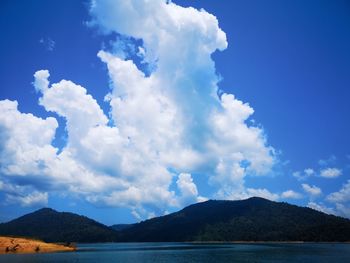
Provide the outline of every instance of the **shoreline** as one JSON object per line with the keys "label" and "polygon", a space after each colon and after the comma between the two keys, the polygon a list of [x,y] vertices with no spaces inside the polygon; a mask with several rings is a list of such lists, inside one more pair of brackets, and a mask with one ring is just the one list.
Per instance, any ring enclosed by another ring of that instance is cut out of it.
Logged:
{"label": "shoreline", "polygon": [[76,247],[53,243],[48,243],[38,240],[28,238],[16,237],[10,237],[0,236],[0,254],[27,254],[42,253],[65,252],[69,252],[76,251]]}

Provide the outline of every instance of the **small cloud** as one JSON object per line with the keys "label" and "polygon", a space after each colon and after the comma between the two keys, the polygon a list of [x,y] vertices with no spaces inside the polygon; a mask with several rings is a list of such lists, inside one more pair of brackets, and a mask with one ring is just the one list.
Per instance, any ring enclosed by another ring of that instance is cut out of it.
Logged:
{"label": "small cloud", "polygon": [[344,216],[348,218],[350,218],[350,208],[349,206],[345,206],[344,204],[337,203],[336,206],[337,211],[340,216]]}
{"label": "small cloud", "polygon": [[298,179],[302,179],[302,173],[301,175],[300,171],[296,171],[292,173],[292,176]]}
{"label": "small cloud", "polygon": [[321,169],[320,175],[321,177],[328,178],[335,178],[341,175],[342,173],[343,172],[339,169],[335,168],[327,168],[322,170]]}
{"label": "small cloud", "polygon": [[322,192],[322,191],[319,187],[313,186],[306,184],[302,184],[302,189],[303,187],[304,191],[313,196],[317,196],[321,194]]}
{"label": "small cloud", "polygon": [[54,40],[49,37],[45,38],[41,38],[39,41],[40,44],[44,46],[47,51],[53,51],[55,47],[56,43]]}
{"label": "small cloud", "polygon": [[134,210],[130,213],[138,220],[142,220],[142,218],[138,212]]}
{"label": "small cloud", "polygon": [[247,188],[247,191],[248,197],[259,197],[267,199],[274,201],[278,200],[279,199],[279,195],[271,192],[264,188],[265,189],[261,189]]}
{"label": "small cloud", "polygon": [[38,70],[40,71],[36,71],[34,75],[35,80],[34,80],[33,84],[37,92],[45,92],[48,88],[49,84],[49,80],[48,79],[50,75],[48,70]]}
{"label": "small cloud", "polygon": [[282,198],[289,199],[301,199],[303,197],[302,194],[299,193],[292,190],[288,190],[284,192],[281,195]]}
{"label": "small cloud", "polygon": [[276,201],[281,197],[277,194],[271,192],[265,188],[247,188],[245,189],[239,189],[233,190],[235,189],[229,189],[230,191],[226,193],[222,191],[217,193],[215,197],[216,198],[220,199],[235,200],[241,200],[246,199],[252,197],[259,197],[274,201]]}
{"label": "small cloud", "polygon": [[345,202],[349,202],[350,200],[350,180],[348,180],[342,187],[338,192],[334,192],[330,194],[327,196],[327,200],[331,202],[338,202],[340,203]]}
{"label": "small cloud", "polygon": [[335,155],[331,155],[328,159],[323,159],[319,160],[318,164],[321,166],[325,166],[330,165],[336,164],[335,163],[337,159]]}
{"label": "small cloud", "polygon": [[336,208],[336,211],[339,216],[343,216],[349,218],[350,218],[350,180],[348,180],[342,187],[339,191],[329,194],[326,199],[328,201],[335,204]]}
{"label": "small cloud", "polygon": [[315,174],[314,170],[310,168],[308,168],[304,170],[305,175],[310,176]]}
{"label": "small cloud", "polygon": [[320,204],[313,202],[309,202],[307,206],[308,206],[308,207],[321,212],[328,214],[336,214],[335,210],[332,208],[327,207],[321,203]]}
{"label": "small cloud", "polygon": [[180,205],[183,206],[193,203],[205,201],[207,200],[207,198],[199,196],[198,197],[198,192],[196,184],[193,181],[191,174],[187,173],[181,173],[179,176],[177,182],[176,180],[177,187],[179,190],[181,194],[179,198]]}
{"label": "small cloud", "polygon": [[305,168],[303,172],[297,171],[292,173],[293,176],[300,181],[308,179],[308,177],[313,176],[311,175],[315,175],[315,171],[311,168],[307,168],[306,170]]}

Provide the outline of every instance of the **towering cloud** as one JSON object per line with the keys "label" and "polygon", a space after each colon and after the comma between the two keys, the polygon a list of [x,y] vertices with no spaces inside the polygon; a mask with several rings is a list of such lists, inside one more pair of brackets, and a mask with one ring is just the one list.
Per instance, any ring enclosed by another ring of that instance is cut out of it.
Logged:
{"label": "towering cloud", "polygon": [[[253,194],[278,199],[265,189],[245,189],[244,178],[248,175],[264,175],[270,171],[275,159],[273,148],[267,145],[264,131],[258,127],[248,125],[247,121],[254,111],[252,107],[236,98],[219,90],[218,85],[219,81],[211,55],[215,50],[224,50],[227,46],[226,35],[219,27],[216,17],[203,10],[181,7],[168,1],[122,0],[118,1],[92,1],[90,10],[92,17],[91,25],[97,27],[105,34],[118,33],[118,37],[113,45],[119,49],[98,51],[98,57],[106,64],[111,82],[111,89],[106,98],[110,105],[110,114],[106,116],[96,101],[85,88],[70,81],[63,80],[50,86],[48,70],[42,70],[35,73],[34,87],[40,95],[39,102],[47,111],[56,113],[66,120],[67,143],[61,150],[51,146],[58,123],[53,117],[43,119],[17,111],[17,102],[2,101],[0,115],[0,135],[7,137],[9,142],[1,147],[1,168],[7,179],[13,176],[32,177],[31,184],[35,186],[35,178],[42,178],[46,183],[40,185],[41,189],[68,190],[86,197],[88,201],[107,205],[130,207],[135,215],[145,217],[153,215],[152,210],[162,214],[170,206],[180,206],[190,202],[204,200],[195,183],[199,176],[210,183],[221,197],[228,198],[236,195],[245,196]],[[32,199],[48,199],[37,194]],[[24,125],[16,127],[13,122]]]}
{"label": "towering cloud", "polygon": [[[142,40],[138,50],[142,50],[143,63],[155,65],[148,77],[138,68],[135,62],[106,51],[99,52],[99,56],[107,65],[112,82],[111,92],[108,97],[110,101],[112,118],[120,129],[121,133],[126,135],[139,145],[143,145],[142,150],[147,149],[146,156],[154,156],[166,167],[181,172],[201,171],[209,176],[211,182],[226,187],[227,197],[235,191],[244,191],[244,177],[248,174],[266,174],[274,163],[273,149],[267,146],[263,131],[256,127],[249,127],[245,121],[255,112],[249,105],[238,100],[231,94],[220,93],[217,84],[219,79],[215,72],[215,65],[210,55],[216,50],[224,50],[227,46],[226,34],[219,28],[217,18],[203,10],[199,11],[193,8],[184,8],[164,1],[95,1],[91,4],[92,23],[100,28],[107,34],[114,32],[127,36],[118,40],[128,39]],[[130,58],[139,54],[129,54]]]}

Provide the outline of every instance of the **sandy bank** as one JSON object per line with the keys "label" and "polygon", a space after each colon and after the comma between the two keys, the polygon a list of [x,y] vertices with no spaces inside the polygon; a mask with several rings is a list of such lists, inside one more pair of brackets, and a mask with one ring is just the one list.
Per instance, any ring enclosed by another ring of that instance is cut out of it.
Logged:
{"label": "sandy bank", "polygon": [[46,243],[42,241],[23,238],[5,237],[0,237],[0,254],[13,253],[48,253],[52,252],[71,251],[75,251],[76,248],[52,243]]}

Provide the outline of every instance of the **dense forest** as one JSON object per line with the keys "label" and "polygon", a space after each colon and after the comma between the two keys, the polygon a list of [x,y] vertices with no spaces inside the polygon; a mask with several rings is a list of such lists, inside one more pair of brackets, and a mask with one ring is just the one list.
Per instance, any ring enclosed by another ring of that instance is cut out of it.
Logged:
{"label": "dense forest", "polygon": [[320,212],[312,209],[279,202],[275,202],[260,198],[254,197],[246,200],[234,201],[228,201],[212,200],[191,205],[177,212],[164,216],[158,217],[130,225],[124,224],[108,227],[89,218],[71,213],[59,212],[48,208],[42,209],[6,223],[0,224],[0,235],[6,235],[32,237],[51,242],[147,242],[156,241],[160,242],[183,241],[316,241],[350,241],[350,220]]}
{"label": "dense forest", "polygon": [[217,201],[213,200],[189,206],[178,212],[170,214],[166,216],[154,218],[140,223],[120,231],[120,240],[123,241],[350,241],[350,220],[330,215],[308,208],[295,206],[285,203],[274,202],[261,198],[254,197],[246,200],[236,201]]}
{"label": "dense forest", "polygon": [[104,225],[86,217],[66,212],[58,212],[49,208],[44,208],[32,213],[28,214],[6,223],[0,224],[0,235],[7,235],[36,238],[48,242],[108,242],[117,240],[118,234],[116,231]]}

